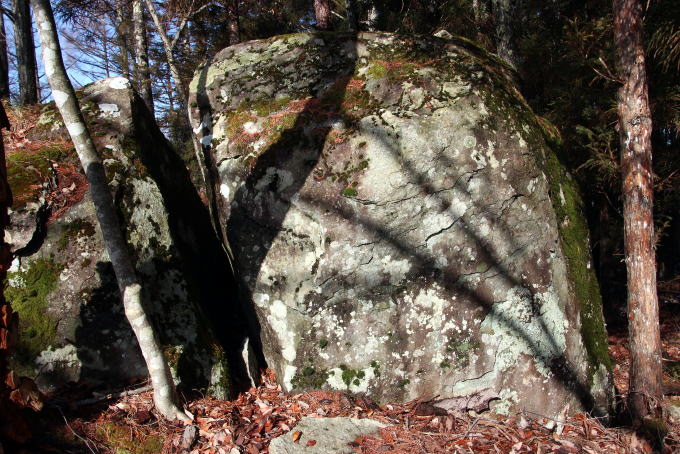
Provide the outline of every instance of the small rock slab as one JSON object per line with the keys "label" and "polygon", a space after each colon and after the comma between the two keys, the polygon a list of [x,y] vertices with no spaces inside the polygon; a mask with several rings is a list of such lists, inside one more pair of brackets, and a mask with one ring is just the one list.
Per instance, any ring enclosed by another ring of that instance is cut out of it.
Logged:
{"label": "small rock slab", "polygon": [[[311,454],[337,454],[354,453],[353,448],[350,444],[359,436],[375,433],[386,425],[374,420],[345,417],[326,418],[304,417],[292,431],[272,440],[269,449],[270,454],[296,454],[300,453]],[[298,431],[302,435],[297,435]]]}

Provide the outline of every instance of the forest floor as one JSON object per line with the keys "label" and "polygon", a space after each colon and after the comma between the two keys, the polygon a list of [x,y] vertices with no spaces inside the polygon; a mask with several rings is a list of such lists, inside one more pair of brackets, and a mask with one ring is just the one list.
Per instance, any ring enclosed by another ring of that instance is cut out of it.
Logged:
{"label": "forest floor", "polygon": [[[185,425],[160,421],[153,412],[151,391],[135,393],[87,406],[63,404],[63,394],[57,401],[63,406],[46,411],[50,415],[44,422],[48,427],[36,441],[41,452],[60,452],[110,454],[139,454],[172,453],[211,454],[268,453],[269,441],[290,431],[301,446],[312,446],[317,442],[296,429],[296,425],[303,416],[372,418],[388,425],[374,435],[360,437],[348,445],[353,452],[367,454],[389,453],[398,454],[425,453],[647,453],[652,451],[645,438],[629,428],[613,426],[584,414],[578,414],[558,421],[532,414],[517,414],[506,417],[460,413],[434,416],[420,400],[378,406],[366,397],[340,392],[319,391],[299,394],[284,394],[270,371],[263,376],[263,384],[242,394],[235,401],[221,401],[210,398],[190,399],[185,406],[195,417],[196,435],[188,437]],[[662,298],[662,338],[664,363],[666,367],[665,380],[677,384],[680,380],[680,292],[669,298]],[[609,348],[614,364],[614,379],[619,401],[624,401],[627,390],[629,355],[626,329],[610,325]],[[665,439],[664,452],[680,452],[680,420],[667,416],[668,434]],[[669,397],[667,404],[674,402],[680,406],[680,397]]]}

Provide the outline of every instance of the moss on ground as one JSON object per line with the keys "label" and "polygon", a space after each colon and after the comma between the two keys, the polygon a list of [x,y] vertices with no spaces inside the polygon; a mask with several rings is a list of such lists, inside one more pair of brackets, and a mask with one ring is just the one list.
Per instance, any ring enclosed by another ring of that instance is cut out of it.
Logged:
{"label": "moss on ground", "polygon": [[26,270],[8,273],[5,295],[15,311],[19,314],[19,339],[12,354],[13,365],[21,372],[31,368],[36,357],[53,343],[56,333],[56,322],[47,314],[48,296],[57,287],[62,266],[50,259],[38,259],[30,264]]}
{"label": "moss on ground", "polygon": [[105,445],[109,446],[114,454],[156,454],[162,452],[164,440],[160,435],[153,435],[139,430],[131,431],[130,426],[125,424],[119,425],[113,422],[105,421],[97,429],[97,435]]}

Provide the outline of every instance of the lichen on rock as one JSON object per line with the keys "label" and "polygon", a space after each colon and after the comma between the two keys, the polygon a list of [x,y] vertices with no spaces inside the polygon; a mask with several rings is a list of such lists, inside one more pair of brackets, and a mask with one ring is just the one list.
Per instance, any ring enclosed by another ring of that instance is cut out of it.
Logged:
{"label": "lichen on rock", "polygon": [[[15,261],[16,271],[9,274],[7,296],[21,316],[23,347],[17,348],[14,357],[18,370],[35,377],[42,390],[52,390],[69,381],[112,385],[129,378],[147,376],[146,367],[135,338],[124,315],[117,282],[104,244],[92,201],[85,193],[87,186],[63,125],[56,122],[54,104],[46,106],[34,133],[44,140],[47,134],[58,146],[46,147],[37,153],[17,153],[9,156],[9,180],[20,201],[11,215],[13,221],[25,218],[9,236],[15,252],[31,241],[33,246]],[[167,201],[160,186],[169,184],[153,178],[147,155],[174,153],[158,131],[160,138],[149,135],[157,126],[139,111],[142,102],[132,90],[130,83],[108,78],[88,86],[78,92],[84,116],[103,161],[117,208],[124,219],[125,232],[140,278],[144,284],[144,302],[173,368],[174,378],[191,389],[208,389],[224,398],[231,392],[228,365],[202,307],[205,299],[188,276],[171,221],[180,215]],[[166,166],[167,179],[178,187],[182,184],[186,168]],[[68,167],[78,183],[65,187],[60,170]],[[36,225],[35,217],[38,208],[46,214]],[[154,160],[157,167],[167,158],[161,155]]]}
{"label": "lichen on rock", "polygon": [[[550,415],[597,406],[606,411],[610,403],[607,357],[592,349],[604,341],[601,307],[587,262],[587,244],[572,245],[553,191],[556,179],[566,174],[548,171],[546,166],[557,164],[535,118],[507,75],[507,69],[495,58],[465,40],[397,36],[384,33],[315,33],[282,36],[228,47],[197,72],[191,85],[190,103],[198,160],[214,167],[202,169],[242,281],[243,297],[252,301],[262,328],[264,354],[286,389],[331,388],[367,392],[379,400],[467,394],[490,387],[502,397],[494,411],[505,412],[524,409]],[[575,223],[584,221],[569,187],[564,200]]]}

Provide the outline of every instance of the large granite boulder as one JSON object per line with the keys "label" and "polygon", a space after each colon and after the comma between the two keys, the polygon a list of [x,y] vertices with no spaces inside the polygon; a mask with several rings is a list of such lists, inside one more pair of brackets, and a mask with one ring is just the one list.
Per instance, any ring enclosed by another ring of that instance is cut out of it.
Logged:
{"label": "large granite boulder", "polygon": [[191,84],[190,107],[199,157],[242,282],[243,297],[252,300],[260,322],[265,358],[287,390],[329,388],[368,393],[380,400],[498,393],[491,409],[500,413],[524,409],[550,416],[595,407],[605,412],[611,402],[610,366],[598,287],[590,266],[588,239],[577,189],[546,142],[549,126],[535,117],[512,84],[501,61],[466,41],[362,33],[358,35],[317,33],[289,35],[230,46],[197,71]]}
{"label": "large granite boulder", "polygon": [[[42,390],[49,391],[68,382],[114,385],[136,377],[147,377],[147,370],[134,335],[125,317],[113,269],[104,245],[92,202],[77,157],[53,103],[44,107],[40,121],[29,133],[30,145],[8,155],[8,178],[15,196],[11,218],[13,225],[7,237],[16,257],[7,279],[6,294],[20,318],[20,337],[13,356],[15,370],[35,378]],[[209,215],[192,187],[187,171],[169,146],[149,113],[126,79],[118,78],[96,82],[79,92],[82,109],[104,163],[143,286],[145,302],[177,379],[190,388],[207,388],[224,397],[229,389],[229,376],[225,352],[206,319],[213,315],[205,302],[216,295],[209,292],[203,278],[213,276],[213,291],[221,291],[228,279],[219,274],[229,275],[228,262],[218,263],[216,252],[222,248],[211,226]],[[199,249],[206,249],[203,263],[196,263]]]}

